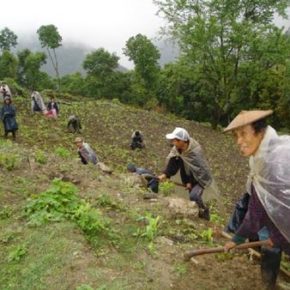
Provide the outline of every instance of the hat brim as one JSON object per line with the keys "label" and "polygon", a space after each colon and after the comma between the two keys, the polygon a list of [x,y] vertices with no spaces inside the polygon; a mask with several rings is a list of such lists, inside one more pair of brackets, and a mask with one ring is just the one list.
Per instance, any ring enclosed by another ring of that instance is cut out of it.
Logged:
{"label": "hat brim", "polygon": [[175,134],[171,133],[167,134],[166,135],[166,139],[171,140],[175,139],[179,139]]}
{"label": "hat brim", "polygon": [[251,111],[241,111],[231,122],[223,131],[225,133],[250,124],[257,121],[262,119],[272,114],[274,112],[271,110],[253,110]]}

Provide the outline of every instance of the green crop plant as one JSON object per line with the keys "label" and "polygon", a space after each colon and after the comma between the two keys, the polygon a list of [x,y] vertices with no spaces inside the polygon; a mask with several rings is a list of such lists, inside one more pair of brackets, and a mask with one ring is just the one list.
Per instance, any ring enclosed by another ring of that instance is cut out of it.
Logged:
{"label": "green crop plant", "polygon": [[39,149],[37,151],[36,149],[35,156],[35,161],[40,164],[46,164],[47,162],[47,156],[44,151],[43,151]]}
{"label": "green crop plant", "polygon": [[10,251],[9,250],[8,257],[8,262],[19,262],[27,253],[27,249],[25,245],[18,245]]}
{"label": "green crop plant", "polygon": [[199,233],[199,237],[205,242],[208,244],[212,244],[213,242],[213,232],[211,228],[207,228],[209,229],[204,230]]}
{"label": "green crop plant", "polygon": [[160,183],[159,188],[160,194],[161,192],[164,196],[168,196],[172,194],[173,192],[174,194],[174,184],[172,182],[168,181],[163,181],[165,182]]}
{"label": "green crop plant", "polygon": [[66,219],[75,222],[85,234],[88,239],[98,245],[98,237],[100,234],[105,236],[115,243],[117,239],[113,229],[111,229],[110,222],[107,218],[105,218],[99,210],[94,208],[89,204],[76,195],[77,189],[74,185],[68,182],[64,182],[58,179],[52,181],[52,186],[47,190],[35,196],[29,200],[24,209],[24,216],[27,218],[30,225],[37,226],[50,222],[58,222]]}
{"label": "green crop plant", "polygon": [[1,152],[0,155],[0,168],[2,167],[9,171],[11,171],[19,166],[20,162],[20,157],[18,154],[6,152],[5,153]]}
{"label": "green crop plant", "polygon": [[62,147],[57,147],[55,150],[55,154],[59,156],[60,157],[64,158],[68,158],[70,155],[70,153],[66,148]]}

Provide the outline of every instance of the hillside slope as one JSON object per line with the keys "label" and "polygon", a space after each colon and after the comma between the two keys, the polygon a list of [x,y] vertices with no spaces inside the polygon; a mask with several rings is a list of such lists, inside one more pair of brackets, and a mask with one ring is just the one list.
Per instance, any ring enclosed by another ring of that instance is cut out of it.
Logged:
{"label": "hillside slope", "polygon": [[[178,126],[185,127],[202,145],[222,194],[221,199],[229,213],[234,201],[243,191],[247,170],[246,161],[240,158],[234,148],[231,138],[200,124],[157,113],[122,105],[117,102],[84,100],[77,101],[63,100],[59,120],[49,120],[40,115],[30,115],[28,100],[16,99],[20,129],[16,143],[0,138],[0,245],[0,289],[7,289],[162,289],[261,289],[259,267],[248,260],[245,255],[231,254],[210,255],[198,257],[196,263],[183,261],[183,253],[193,247],[207,247],[225,243],[218,233],[224,226],[223,218],[228,217],[226,213],[213,208],[213,219],[209,222],[195,218],[172,217],[167,201],[177,196],[187,199],[187,193],[177,188],[169,197],[161,190],[158,199],[152,202],[143,200],[144,189],[134,184],[125,170],[128,162],[132,162],[160,173],[163,167],[165,158],[170,148],[164,136]],[[73,113],[79,115],[83,126],[82,135],[96,150],[101,159],[115,170],[111,176],[98,171],[94,166],[84,166],[80,163],[73,142],[76,135],[66,132],[67,117]],[[131,151],[129,147],[131,132],[137,129],[143,132],[146,142],[146,150]]]}

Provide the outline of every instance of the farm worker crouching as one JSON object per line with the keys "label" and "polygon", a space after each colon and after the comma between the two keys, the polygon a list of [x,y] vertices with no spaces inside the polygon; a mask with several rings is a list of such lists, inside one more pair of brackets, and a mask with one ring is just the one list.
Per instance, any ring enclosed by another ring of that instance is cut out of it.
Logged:
{"label": "farm worker crouching", "polygon": [[268,289],[274,289],[280,265],[282,250],[290,254],[290,187],[290,136],[278,136],[276,132],[271,126],[267,126],[266,117],[272,114],[272,110],[258,110],[254,111],[241,111],[232,122],[225,128],[224,132],[232,132],[240,152],[242,156],[249,157],[249,163],[250,171],[247,183],[247,191],[250,195],[247,212],[243,220],[237,230],[232,240],[224,245],[226,251],[233,248],[238,244],[242,243],[247,239],[255,239],[258,234],[259,239],[269,240],[269,247],[262,248],[261,271],[263,281]]}
{"label": "farm worker crouching", "polygon": [[181,181],[189,192],[189,199],[196,202],[199,208],[199,217],[208,220],[210,220],[209,208],[205,204],[203,200],[204,191],[207,191],[208,195],[217,195],[218,191],[216,187],[207,162],[203,154],[201,146],[197,141],[190,137],[188,133],[184,128],[176,127],[173,132],[166,135],[166,139],[170,140],[173,146],[167,158],[167,164],[165,169],[162,174],[158,177],[160,181],[162,181],[174,175],[180,170]]}
{"label": "farm worker crouching", "polygon": [[88,143],[85,143],[82,137],[79,137],[75,138],[75,143],[78,149],[78,153],[82,163],[85,164],[92,163],[96,165],[99,161],[96,154],[93,149],[92,149]]}
{"label": "farm worker crouching", "polygon": [[[159,181],[158,179],[151,170],[144,168],[140,167],[136,167],[136,165],[130,163],[127,165],[127,169],[129,172],[137,174],[145,178],[147,183],[147,188],[148,188],[154,193],[158,193],[159,185]],[[149,197],[156,197],[156,195],[150,195],[148,194],[144,196],[144,198]]]}
{"label": "farm worker crouching", "polygon": [[9,132],[11,132],[15,141],[16,137],[16,132],[18,129],[18,125],[16,121],[16,110],[14,106],[12,103],[11,98],[8,96],[7,95],[4,99],[4,104],[2,108],[0,113],[1,119],[3,122],[5,135],[3,136],[7,137]]}
{"label": "farm worker crouching", "polygon": [[142,133],[142,132],[137,130],[135,131],[134,131],[131,137],[131,142],[130,146],[132,150],[135,150],[137,148],[141,149],[145,147],[143,134]]}

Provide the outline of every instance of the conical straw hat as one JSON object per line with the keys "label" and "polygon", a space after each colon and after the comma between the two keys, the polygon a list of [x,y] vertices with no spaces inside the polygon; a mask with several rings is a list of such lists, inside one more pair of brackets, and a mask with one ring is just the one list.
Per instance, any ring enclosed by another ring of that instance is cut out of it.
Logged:
{"label": "conical straw hat", "polygon": [[223,132],[227,132],[243,126],[247,125],[264,118],[272,114],[274,112],[271,110],[252,110],[248,111],[241,111],[231,122],[223,131]]}

